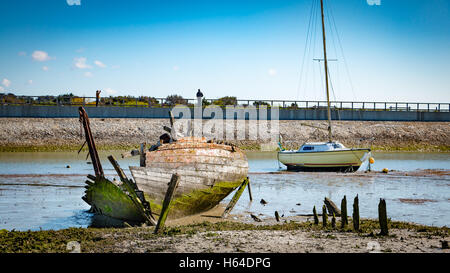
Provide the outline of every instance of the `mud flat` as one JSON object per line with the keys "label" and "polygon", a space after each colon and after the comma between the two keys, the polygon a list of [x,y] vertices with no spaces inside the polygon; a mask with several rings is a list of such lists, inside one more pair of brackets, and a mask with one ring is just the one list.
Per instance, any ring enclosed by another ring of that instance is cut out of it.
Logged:
{"label": "mud flat", "polygon": [[[423,226],[398,222],[390,222],[389,236],[379,236],[378,221],[365,219],[361,220],[361,232],[355,232],[348,228],[323,228],[321,224],[315,226],[310,219],[303,217],[281,218],[281,224],[271,219],[255,224],[246,223],[235,220],[196,223],[187,225],[171,225],[166,228],[163,234],[155,235],[153,227],[137,227],[117,229],[74,228],[55,231],[46,231],[24,232],[0,230],[0,252],[71,252],[68,243],[74,241],[80,243],[80,251],[86,253],[141,253],[146,252],[185,253],[236,253],[240,252],[267,253],[360,253],[377,252],[410,253],[449,253],[448,244],[450,237],[449,229],[445,227],[441,228]],[[230,215],[230,219],[242,217]],[[337,227],[341,226],[338,220]]]}
{"label": "mud flat", "polygon": [[[365,147],[370,146],[377,151],[415,151],[450,152],[450,122],[383,122],[361,121],[335,121],[333,127],[335,139],[340,141],[349,147]],[[83,142],[80,125],[78,119],[70,118],[0,118],[2,129],[0,133],[0,151],[50,151],[77,150]],[[91,120],[91,127],[98,149],[108,150],[117,149],[128,149],[139,146],[143,141],[153,144],[164,132],[162,127],[170,122],[166,119],[95,119]],[[324,141],[327,137],[327,132],[302,125],[302,123],[325,126],[325,121],[284,121],[279,121],[279,131],[283,138],[283,145],[287,148],[296,148],[306,141]],[[263,140],[248,140],[248,126],[258,126],[257,121],[247,122],[246,126],[247,130],[246,134],[247,140],[240,140],[230,141],[247,150],[275,149],[276,145]],[[224,128],[231,128],[236,131],[235,127],[229,122],[224,124]]]}

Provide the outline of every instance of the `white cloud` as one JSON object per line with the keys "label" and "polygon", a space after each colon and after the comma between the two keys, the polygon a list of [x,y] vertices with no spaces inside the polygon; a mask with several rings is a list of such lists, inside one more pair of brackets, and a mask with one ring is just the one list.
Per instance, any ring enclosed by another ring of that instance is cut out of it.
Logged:
{"label": "white cloud", "polygon": [[88,72],[90,71],[86,72],[85,71],[84,76],[89,78],[93,77],[93,76],[92,72]]}
{"label": "white cloud", "polygon": [[268,70],[268,74],[271,76],[275,76],[277,73],[278,72],[274,69],[272,68]]}
{"label": "white cloud", "polygon": [[17,53],[19,54],[17,55],[22,56],[26,56],[26,52],[22,51],[21,51]]}
{"label": "white cloud", "polygon": [[74,65],[76,68],[83,69],[88,69],[93,67],[91,66],[86,63],[87,59],[85,57],[82,57],[78,58],[74,58]]}
{"label": "white cloud", "polygon": [[120,67],[120,65],[114,65],[110,68],[115,69],[119,69]]}
{"label": "white cloud", "polygon": [[67,4],[71,6],[76,5],[78,6],[81,5],[81,0],[66,0]]}
{"label": "white cloud", "polygon": [[48,54],[48,53],[44,51],[37,50],[32,53],[32,58],[36,61],[47,61],[51,59],[51,58]]}
{"label": "white cloud", "polygon": [[373,6],[373,5],[377,5],[377,6],[381,5],[381,0],[366,0],[368,5]]}
{"label": "white cloud", "polygon": [[33,82],[33,80],[28,80],[27,83],[29,85],[31,85]]}
{"label": "white cloud", "polygon": [[11,81],[5,78],[2,80],[2,84],[6,87],[9,87],[11,83]]}
{"label": "white cloud", "polygon": [[5,90],[1,85],[0,88],[0,92],[4,92]]}
{"label": "white cloud", "polygon": [[43,65],[42,70],[47,71],[49,70],[49,67],[48,66],[44,66]]}
{"label": "white cloud", "polygon": [[173,65],[173,70],[176,71],[178,71],[179,70],[179,66],[175,65],[174,67]]}
{"label": "white cloud", "polygon": [[104,63],[98,60],[97,60],[93,62],[95,63],[95,65],[99,66],[97,67],[105,68],[106,66]]}
{"label": "white cloud", "polygon": [[112,95],[117,94],[117,91],[113,89],[109,88],[107,88],[104,90],[108,95]]}

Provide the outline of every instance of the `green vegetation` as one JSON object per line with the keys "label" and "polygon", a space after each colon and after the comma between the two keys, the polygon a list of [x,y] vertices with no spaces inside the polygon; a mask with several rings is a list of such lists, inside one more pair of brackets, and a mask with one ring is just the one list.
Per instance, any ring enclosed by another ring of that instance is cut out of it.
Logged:
{"label": "green vegetation", "polygon": [[231,106],[237,105],[237,98],[232,96],[225,96],[213,101],[213,104],[216,105],[223,107],[229,105],[233,105]]}

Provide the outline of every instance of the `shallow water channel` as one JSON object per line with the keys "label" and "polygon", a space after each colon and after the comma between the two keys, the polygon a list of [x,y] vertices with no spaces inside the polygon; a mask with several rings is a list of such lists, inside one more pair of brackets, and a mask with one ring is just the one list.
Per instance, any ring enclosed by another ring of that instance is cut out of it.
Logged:
{"label": "shallow water channel", "polygon": [[[363,165],[358,172],[352,174],[330,173],[281,172],[275,152],[247,152],[253,201],[249,202],[248,193],[244,192],[232,213],[256,214],[262,218],[273,217],[275,211],[288,216],[312,213],[313,205],[320,210],[324,197],[330,197],[339,207],[341,198],[346,195],[350,215],[353,199],[358,193],[361,217],[377,218],[377,208],[380,197],[386,199],[389,218],[393,220],[406,221],[435,226],[450,226],[450,175],[421,176],[389,175],[376,174],[382,169],[412,172],[422,169],[450,169],[450,153],[374,153],[375,162],[371,167],[374,174],[368,175],[364,173],[368,166]],[[93,174],[93,167],[85,161],[86,153],[79,155],[75,152],[35,152],[33,153],[0,153],[0,229],[17,230],[61,229],[71,227],[86,227],[91,224],[92,214],[88,213],[89,206],[81,199],[84,193],[84,183],[87,174]],[[112,178],[116,173],[105,156],[112,154],[118,159],[119,163],[126,172],[129,165],[139,165],[139,157],[121,159],[120,152],[99,152],[106,176]],[[226,205],[232,194],[221,202]],[[267,201],[266,206],[260,203],[261,198]]]}

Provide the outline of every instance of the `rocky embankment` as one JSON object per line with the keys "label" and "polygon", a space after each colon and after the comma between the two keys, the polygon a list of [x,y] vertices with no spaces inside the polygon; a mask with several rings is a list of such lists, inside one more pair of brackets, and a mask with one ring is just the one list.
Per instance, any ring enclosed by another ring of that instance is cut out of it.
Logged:
{"label": "rocky embankment", "polygon": [[[450,122],[381,122],[359,121],[337,121],[332,123],[334,139],[342,142],[348,147],[366,147],[371,146],[375,150],[430,151],[450,151]],[[77,150],[84,141],[82,134],[82,128],[77,118],[1,118],[2,130],[0,130],[0,151],[38,151]],[[160,135],[164,133],[163,126],[169,126],[168,119],[93,119],[89,122],[98,149],[127,149],[138,146],[142,141],[151,144],[156,142]],[[279,131],[283,138],[283,145],[287,148],[295,148],[307,141],[323,141],[327,139],[327,131],[302,125],[302,123],[318,126],[326,127],[326,121],[279,121]],[[276,145],[267,145],[267,140],[247,140],[230,141],[244,149],[257,150],[263,147],[273,147]],[[246,122],[246,128],[252,127],[258,121]],[[226,123],[222,128],[239,128]],[[247,129],[246,133],[247,139],[249,134]]]}

